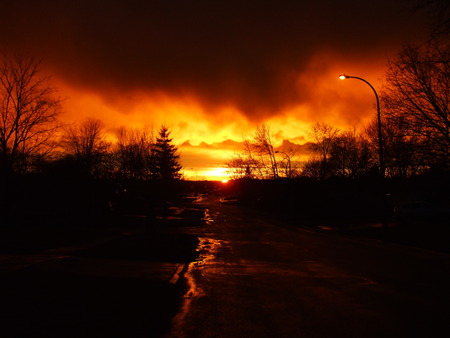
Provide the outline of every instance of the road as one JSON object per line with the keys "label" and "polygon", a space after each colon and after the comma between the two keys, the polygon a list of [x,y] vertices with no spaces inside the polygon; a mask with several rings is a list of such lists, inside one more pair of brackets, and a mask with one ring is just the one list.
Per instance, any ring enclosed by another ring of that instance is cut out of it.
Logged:
{"label": "road", "polygon": [[[182,234],[167,234],[163,231],[147,231],[147,226],[128,217],[117,227],[99,228],[73,227],[22,227],[0,228],[0,338],[19,337],[55,337],[59,338],[76,337],[158,337],[170,327],[172,317],[179,307],[182,295],[181,284],[177,283],[179,273],[193,254],[197,244],[196,237]],[[169,220],[163,225],[171,226]]]}
{"label": "road", "polygon": [[450,255],[371,239],[358,238],[281,223],[274,218],[237,206],[220,204],[217,200],[210,199],[200,202],[210,216],[210,221],[203,227],[186,228],[186,232],[195,233],[200,237],[199,260],[190,264],[184,276],[189,288],[182,308],[175,318],[169,337],[441,337],[449,332],[450,306]]}

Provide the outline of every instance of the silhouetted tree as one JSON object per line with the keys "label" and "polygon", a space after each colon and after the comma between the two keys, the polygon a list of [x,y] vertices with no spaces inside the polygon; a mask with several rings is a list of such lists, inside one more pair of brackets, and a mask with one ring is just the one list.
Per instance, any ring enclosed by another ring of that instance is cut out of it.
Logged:
{"label": "silhouetted tree", "polygon": [[126,128],[120,128],[117,133],[117,154],[118,168],[120,176],[133,179],[145,179],[151,177],[151,172],[153,164],[153,157],[152,150],[154,145],[153,130],[141,130]]}
{"label": "silhouetted tree", "polygon": [[320,162],[320,171],[319,178],[324,179],[331,175],[329,159],[330,159],[332,147],[340,131],[333,126],[322,123],[317,122],[312,126],[312,130],[309,134],[312,140],[310,147],[311,150],[318,155],[318,159]]}
{"label": "silhouetted tree", "polygon": [[170,137],[170,131],[166,126],[162,125],[158,133],[158,137],[156,138],[156,142],[152,150],[153,152],[153,157],[152,159],[154,167],[153,168],[153,174],[156,176],[154,177],[165,180],[180,179],[180,171],[182,167],[179,163],[179,159],[178,150],[176,146],[172,144],[172,140]]}
{"label": "silhouetted tree", "polygon": [[[423,149],[428,147],[423,143],[425,139],[411,132],[408,126],[404,121],[404,116],[400,115],[396,115],[386,114],[383,125],[383,133],[386,174],[389,177],[396,177],[407,178],[422,173],[425,169],[427,165],[427,161],[425,157]],[[377,148],[377,121],[374,120],[369,126],[367,131],[372,141],[372,147]],[[372,150],[376,153],[376,148]]]}
{"label": "silhouetted tree", "polygon": [[3,56],[0,61],[0,173],[20,172],[26,172],[34,160],[40,158],[49,152],[53,147],[51,140],[58,127],[57,119],[61,111],[61,99],[55,97],[55,89],[49,85],[49,77],[41,75],[39,67],[40,63],[31,58]]}
{"label": "silhouetted tree", "polygon": [[263,179],[267,177],[267,172],[265,164],[263,160],[261,160],[260,155],[255,149],[254,145],[252,141],[248,139],[244,139],[243,144],[244,150],[244,154],[242,157],[243,161],[245,164],[245,175],[250,178],[254,178]]}
{"label": "silhouetted tree", "polygon": [[108,152],[110,148],[110,143],[106,141],[103,122],[93,119],[86,119],[80,123],[68,126],[64,129],[63,140],[61,144],[64,149],[67,156],[73,159],[81,172],[82,173],[91,176],[100,176],[104,174],[109,170],[107,168],[109,163]]}
{"label": "silhouetted tree", "polygon": [[275,153],[282,155],[282,158],[280,162],[279,160],[279,166],[281,169],[282,174],[284,174],[284,177],[288,178],[292,178],[296,177],[299,173],[297,168],[298,164],[295,160],[296,154],[297,156],[297,151],[294,147],[290,146],[286,147],[281,147],[281,149],[275,151]]}
{"label": "silhouetted tree", "polygon": [[274,179],[283,176],[287,178],[292,178],[298,175],[300,166],[298,161],[294,161],[299,147],[288,142],[283,144],[279,147],[275,148],[272,135],[268,126],[264,125],[260,125],[256,129],[253,139],[245,138],[243,141],[243,148],[242,152],[235,155],[227,164],[230,175],[234,178]]}
{"label": "silhouetted tree", "polygon": [[255,175],[253,173],[253,163],[246,158],[239,154],[236,154],[230,161],[226,163],[227,167],[227,171],[231,179],[251,178],[255,178]]}
{"label": "silhouetted tree", "polygon": [[450,168],[449,154],[450,156],[450,44],[434,40],[421,46],[417,46],[410,44],[405,46],[394,61],[389,63],[386,79],[387,84],[382,97],[384,111],[390,121],[398,120],[408,132],[407,136],[416,140],[420,140],[420,144],[428,146],[421,150],[426,152],[430,161],[429,166]]}
{"label": "silhouetted tree", "polygon": [[262,179],[273,179],[279,177],[276,153],[273,143],[272,136],[270,132],[270,128],[265,125],[257,126],[253,139],[244,138],[243,143],[243,150],[242,154],[237,154],[232,160],[227,163],[229,170],[231,174],[240,178],[244,177]]}
{"label": "silhouetted tree", "polygon": [[320,158],[317,158],[317,155],[312,155],[303,165],[301,176],[309,178],[318,179],[320,179],[322,174],[322,163]]}
{"label": "silhouetted tree", "polygon": [[264,164],[268,161],[269,165],[263,165],[267,168],[269,168],[271,178],[275,179],[279,177],[278,170],[278,166],[274,148],[273,143],[271,132],[269,127],[263,124],[257,127],[255,134],[253,146],[259,155],[260,162]]}
{"label": "silhouetted tree", "polygon": [[365,174],[370,170],[373,165],[373,158],[368,141],[358,134],[355,129],[339,133],[335,138],[331,145],[330,158],[331,167],[333,168],[334,174],[338,176],[354,178]]}

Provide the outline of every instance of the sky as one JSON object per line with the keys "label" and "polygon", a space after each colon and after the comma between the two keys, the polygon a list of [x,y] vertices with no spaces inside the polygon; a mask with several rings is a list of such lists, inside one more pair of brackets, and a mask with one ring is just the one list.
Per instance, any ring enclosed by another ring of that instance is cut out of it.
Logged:
{"label": "sky", "polygon": [[312,124],[318,122],[330,124],[340,129],[364,127],[374,116],[374,97],[369,87],[358,80],[339,80],[338,76],[343,73],[364,78],[376,88],[381,89],[387,59],[394,57],[404,43],[422,37],[429,27],[429,13],[423,10],[414,10],[415,2],[406,0],[353,1],[317,0],[313,1],[291,0],[127,0],[72,0],[1,0],[0,23],[0,50],[23,53],[42,59],[42,69],[52,76],[52,80],[60,95],[65,98],[62,120],[69,123],[90,117],[102,120],[111,133],[120,126],[139,128],[151,127],[157,130],[162,123],[169,127],[174,143],[179,147],[184,173],[192,178],[221,178],[224,174],[223,166],[238,150],[243,138],[252,136],[257,126],[263,124],[269,126],[277,146],[285,140],[298,144],[305,143]]}

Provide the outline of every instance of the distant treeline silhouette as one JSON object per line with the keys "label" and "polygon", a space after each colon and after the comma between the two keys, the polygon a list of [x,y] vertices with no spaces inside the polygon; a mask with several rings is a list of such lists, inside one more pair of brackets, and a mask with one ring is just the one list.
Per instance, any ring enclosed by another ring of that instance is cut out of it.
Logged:
{"label": "distant treeline silhouette", "polygon": [[[178,151],[171,138],[169,129],[162,124],[156,135],[152,129],[139,129],[123,128],[117,131],[113,143],[106,137],[103,122],[91,119],[65,126],[59,120],[62,98],[57,97],[48,77],[41,74],[39,62],[27,57],[4,55],[0,61],[0,172],[2,219],[6,220],[12,214],[19,215],[22,208],[35,209],[35,214],[54,204],[60,213],[69,208],[75,215],[78,208],[84,212],[115,206],[139,209],[141,204],[155,205],[168,198],[167,191],[175,195],[185,189],[176,183],[181,177]],[[256,187],[247,182],[264,180],[271,183],[258,183],[259,187],[268,187],[275,191],[290,181],[297,189],[290,193],[279,191],[284,196],[295,196],[303,190],[318,203],[329,192],[329,182],[339,182],[339,191],[345,191],[343,181],[351,191],[356,181],[376,196],[377,185],[383,185],[382,194],[386,193],[393,182],[433,177],[431,186],[438,188],[435,182],[441,182],[439,198],[449,198],[441,190],[447,191],[450,168],[450,45],[447,33],[419,45],[406,44],[394,60],[389,61],[384,86],[381,92],[382,131],[384,163],[380,166],[377,126],[375,118],[362,132],[355,130],[339,130],[334,126],[319,122],[312,126],[306,154],[303,147],[290,143],[276,148],[268,125],[258,125],[253,138],[244,140],[244,149],[228,163],[231,177],[245,183],[243,187]],[[298,198],[276,199],[270,205],[287,205]],[[306,187],[315,182],[320,185],[320,193],[316,194],[314,188],[307,190],[301,188],[300,182]],[[256,198],[260,204],[275,197],[276,193],[267,193],[267,197]],[[380,177],[386,177],[387,181],[379,182]]]}
{"label": "distant treeline silhouette", "polygon": [[50,79],[41,73],[40,62],[25,56],[4,54],[0,61],[0,221],[2,225],[7,223],[34,224],[71,223],[82,218],[90,224],[107,210],[123,208],[125,212],[148,212],[149,208],[167,199],[177,191],[171,182],[180,178],[180,169],[178,149],[172,142],[169,129],[162,124],[156,135],[153,130],[124,128],[117,130],[115,143],[107,138],[103,123],[94,119],[90,119],[64,126],[59,120],[63,99],[56,96],[56,90],[50,84]]}
{"label": "distant treeline silhouette", "polygon": [[363,177],[383,170],[382,176],[405,178],[412,177],[433,171],[448,172],[450,168],[450,42],[444,37],[420,45],[408,44],[401,50],[396,59],[389,61],[384,86],[381,93],[381,135],[383,143],[383,165],[380,167],[378,124],[376,117],[361,133],[354,129],[342,131],[331,125],[319,122],[313,125],[309,135],[312,142],[308,145],[311,153],[308,160],[301,161],[300,147],[293,145],[275,148],[269,126],[264,125],[258,126],[253,138],[244,140],[244,147],[241,153],[236,155],[228,164],[231,175],[235,178],[252,178],[265,179],[303,177],[308,177],[322,180],[333,177]]}

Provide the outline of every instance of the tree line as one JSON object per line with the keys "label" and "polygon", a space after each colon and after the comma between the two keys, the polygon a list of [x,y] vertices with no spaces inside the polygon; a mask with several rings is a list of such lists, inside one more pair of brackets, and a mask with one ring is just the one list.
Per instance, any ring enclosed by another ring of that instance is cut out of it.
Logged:
{"label": "tree line", "polygon": [[100,178],[117,178],[127,180],[170,180],[179,179],[181,167],[179,160],[178,148],[173,144],[168,127],[162,124],[155,137],[154,129],[139,129],[122,127],[116,131],[114,142],[107,141],[104,125],[101,121],[93,119],[87,119],[82,122],[70,125],[62,129],[60,148],[62,154],[60,163],[51,163],[70,167],[84,176]]}
{"label": "tree line", "polygon": [[177,147],[173,144],[168,127],[162,124],[157,132],[150,128],[145,129],[121,128],[112,135],[106,133],[106,127],[101,121],[90,118],[70,124],[63,124],[60,120],[63,99],[57,96],[56,89],[51,86],[50,78],[41,73],[39,62],[32,58],[13,55],[4,55],[0,59],[0,226],[14,224],[43,225],[54,224],[76,224],[81,225],[109,223],[117,219],[117,215],[133,213],[151,214],[156,206],[177,197],[181,166],[179,162],[180,157]]}
{"label": "tree line", "polygon": [[58,118],[61,113],[63,99],[56,96],[56,89],[51,86],[49,77],[41,74],[40,63],[32,58],[6,55],[0,60],[0,175],[7,179],[11,176],[54,169],[70,171],[76,175],[96,178],[115,177],[127,179],[157,179],[168,180],[180,178],[180,169],[178,149],[172,142],[169,128],[162,124],[156,136],[154,130],[144,129],[121,128],[115,132],[115,142],[108,141],[104,125],[100,120],[90,119],[71,124],[62,124]]}
{"label": "tree line", "polygon": [[[422,44],[406,44],[394,59],[389,61],[381,94],[383,152],[384,164],[380,169],[377,127],[375,118],[362,132],[355,130],[339,130],[333,126],[318,122],[313,125],[310,132],[309,157],[307,161],[300,161],[298,147],[274,147],[274,139],[267,125],[258,126],[253,138],[244,140],[244,149],[227,164],[233,178],[247,177],[260,179],[289,178],[301,176],[323,179],[336,176],[353,178],[372,174],[383,169],[383,176],[407,178],[434,170],[448,171],[450,167],[450,45],[447,34],[436,36]],[[63,99],[56,97],[56,89],[50,85],[50,79],[40,73],[40,63],[31,58],[5,56],[0,61],[0,173],[5,176],[43,170],[52,166],[66,167],[83,175],[94,177],[114,176],[129,179],[180,179],[179,156],[170,136],[170,129],[163,125],[156,136],[153,130],[124,128],[116,131],[114,144],[106,139],[104,124],[99,121],[91,119],[65,126],[58,120]]]}
{"label": "tree line", "polygon": [[264,125],[258,126],[253,138],[244,140],[244,148],[227,163],[231,175],[235,178],[257,178],[261,179],[308,177],[322,180],[333,177],[343,177],[352,178],[378,174],[383,171],[382,176],[408,178],[430,172],[449,172],[450,165],[450,44],[447,36],[435,37],[422,44],[406,44],[394,59],[389,61],[381,94],[381,135],[383,142],[383,165],[380,167],[380,157],[378,126],[376,118],[361,131],[352,130],[340,130],[333,126],[320,122],[315,123],[311,128],[309,135],[311,141],[307,147],[310,153],[309,160],[300,161],[300,146],[275,147],[273,137],[268,126]]}

